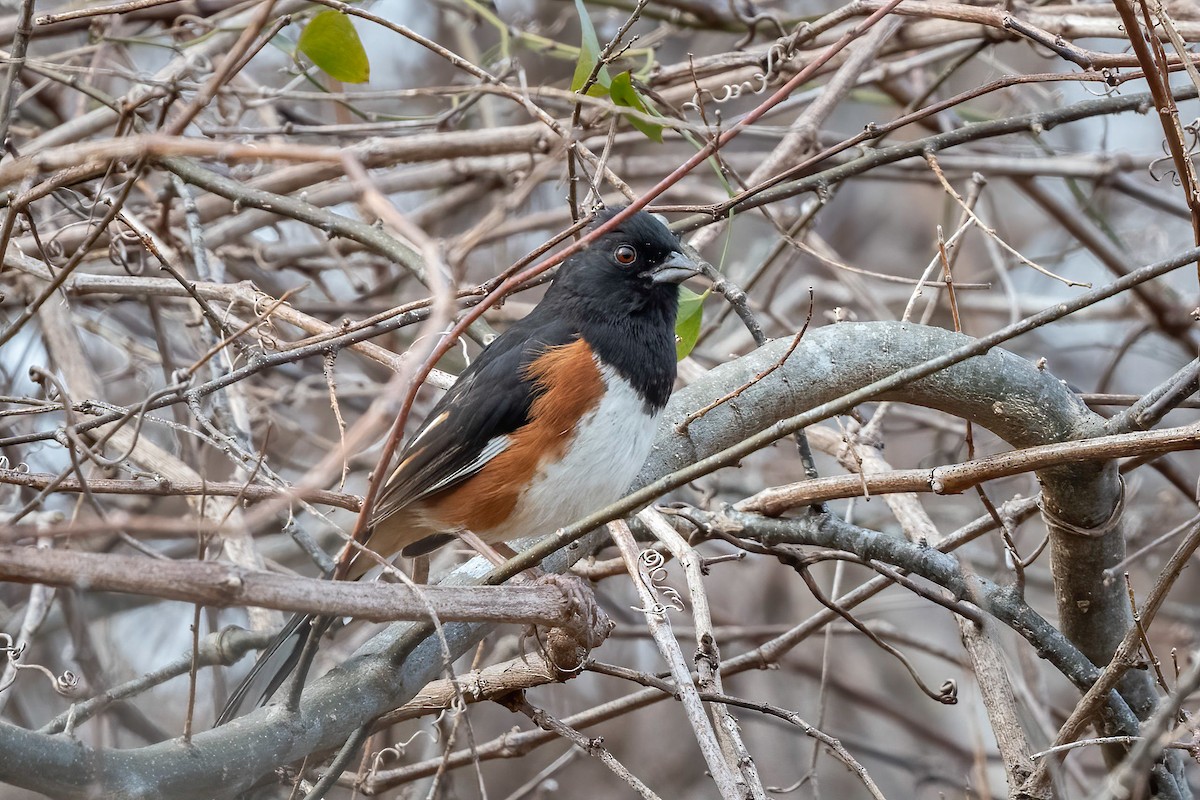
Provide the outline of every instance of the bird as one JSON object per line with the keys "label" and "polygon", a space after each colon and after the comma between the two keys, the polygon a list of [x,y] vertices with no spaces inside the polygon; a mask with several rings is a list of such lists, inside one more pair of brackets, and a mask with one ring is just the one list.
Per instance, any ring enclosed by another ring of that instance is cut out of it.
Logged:
{"label": "bird", "polygon": [[[364,546],[383,557],[426,555],[468,530],[489,544],[548,534],[614,502],[624,494],[651,451],[659,416],[670,397],[676,377],[675,325],[679,284],[701,270],[659,216],[639,210],[567,258],[536,308],[495,338],[460,375],[405,445],[381,489],[368,522]],[[344,576],[358,580],[379,562],[358,547],[342,554],[350,560]],[[256,667],[231,698],[235,713],[256,670],[282,642],[282,638],[265,650]],[[599,211],[590,226],[593,230],[614,217],[620,207]],[[283,637],[298,630],[306,618],[297,616],[280,632]],[[263,698],[264,702],[284,680],[277,672]],[[283,670],[290,671],[300,654],[296,651]],[[232,717],[229,704],[217,723]]]}
{"label": "bird", "polygon": [[[676,376],[675,323],[679,283],[699,272],[675,236],[655,215],[640,211],[567,260],[536,308],[493,341],[458,378],[405,446],[381,490],[369,527],[368,547],[381,554],[423,555],[452,540],[456,531],[469,530],[490,544],[552,532],[620,498],[648,456],[660,414],[671,393]],[[377,562],[356,551],[347,576],[356,579]],[[593,228],[613,217],[619,208],[597,215]]]}

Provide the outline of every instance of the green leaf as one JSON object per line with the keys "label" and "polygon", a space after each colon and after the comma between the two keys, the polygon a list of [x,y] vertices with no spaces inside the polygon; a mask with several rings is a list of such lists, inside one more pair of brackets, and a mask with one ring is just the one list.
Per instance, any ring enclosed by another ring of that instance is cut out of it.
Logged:
{"label": "green leaf", "polygon": [[[651,110],[633,86],[630,73],[626,71],[613,78],[609,87],[609,94],[614,103],[621,106],[633,109],[646,114],[651,114]],[[659,143],[663,141],[663,126],[659,125],[631,115],[625,115],[631,124],[650,139]]]}
{"label": "green leaf", "polygon": [[[599,59],[600,47],[596,33],[582,0],[574,0],[579,15],[582,34],[582,40],[579,57],[571,83],[571,90],[577,92],[583,87]],[[597,77],[596,84],[607,89],[611,82],[611,78],[606,67],[601,67]]]}
{"label": "green leaf", "polygon": [[679,289],[679,296],[677,318],[675,329],[676,340],[677,360],[681,360],[689,354],[696,344],[700,333],[703,314],[702,309],[703,303],[710,292],[699,294],[693,292],[682,285]]}
{"label": "green leaf", "polygon": [[334,79],[348,83],[363,83],[369,81],[370,71],[368,58],[356,30],[348,17],[340,12],[331,9],[320,12],[311,19],[301,33],[296,48],[304,54],[319,68]]}

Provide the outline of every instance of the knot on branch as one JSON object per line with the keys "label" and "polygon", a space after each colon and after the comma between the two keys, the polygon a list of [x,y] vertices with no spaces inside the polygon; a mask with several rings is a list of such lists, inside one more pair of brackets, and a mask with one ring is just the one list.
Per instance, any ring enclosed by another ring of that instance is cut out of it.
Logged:
{"label": "knot on branch", "polygon": [[555,586],[563,592],[566,608],[562,625],[546,628],[538,627],[535,632],[547,659],[560,672],[574,672],[580,669],[593,649],[603,643],[616,625],[603,609],[597,604],[594,593],[587,582],[575,576],[550,574],[540,578],[537,582]]}
{"label": "knot on branch", "polygon": [[230,625],[216,632],[208,634],[203,641],[202,650],[211,651],[214,655],[217,663],[223,666],[230,666],[238,662],[248,653],[263,646],[269,639],[265,633],[250,631],[236,625]]}

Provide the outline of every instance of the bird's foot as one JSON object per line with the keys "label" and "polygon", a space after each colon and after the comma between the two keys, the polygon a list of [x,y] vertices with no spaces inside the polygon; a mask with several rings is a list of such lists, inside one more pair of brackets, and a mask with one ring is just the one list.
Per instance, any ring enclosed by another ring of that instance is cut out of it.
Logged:
{"label": "bird's foot", "polygon": [[545,574],[535,579],[536,583],[554,586],[563,592],[567,610],[561,625],[552,627],[534,627],[525,634],[531,634],[537,639],[547,660],[562,672],[574,672],[580,669],[593,649],[603,643],[616,625],[598,603],[590,582],[573,575]]}

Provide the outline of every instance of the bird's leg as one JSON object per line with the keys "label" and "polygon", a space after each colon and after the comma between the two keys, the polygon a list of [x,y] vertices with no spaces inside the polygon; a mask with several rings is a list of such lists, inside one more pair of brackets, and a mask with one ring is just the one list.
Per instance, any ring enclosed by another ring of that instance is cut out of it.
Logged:
{"label": "bird's leg", "polygon": [[[461,531],[458,535],[462,541],[488,560],[495,566],[500,567],[508,560],[516,556],[516,552],[504,542],[498,542],[490,545],[477,535],[469,531]],[[539,567],[533,567],[525,571],[532,578],[536,580],[544,575],[544,571]]]}
{"label": "bird's leg", "polygon": [[429,580],[430,566],[430,559],[428,555],[422,555],[414,558],[412,564],[410,577],[413,582],[417,584],[427,584]]}
{"label": "bird's leg", "polygon": [[[495,566],[501,566],[508,558],[497,550],[495,546],[489,544],[476,534],[466,529],[457,533],[460,539]],[[511,549],[500,543],[498,547],[503,547],[511,553]]]}
{"label": "bird's leg", "polygon": [[542,655],[561,672],[576,672],[580,670],[593,649],[601,644],[615,627],[615,623],[598,604],[591,582],[574,575],[544,574],[536,579],[537,584],[553,586],[563,592],[569,610],[561,624],[554,627],[531,626],[522,633],[521,640],[522,649],[527,637],[532,637],[538,642]]}
{"label": "bird's leg", "polygon": [[[529,636],[535,639],[546,658],[561,671],[570,672],[580,669],[590,650],[602,643],[615,625],[596,601],[592,584],[586,579],[573,575],[548,574],[538,566],[523,571],[532,582],[554,586],[562,591],[568,602],[570,610],[562,626],[548,628],[528,627],[520,637],[522,653],[525,641]],[[501,541],[491,545],[467,530],[457,534],[467,544],[498,567],[517,554],[511,547]]]}

